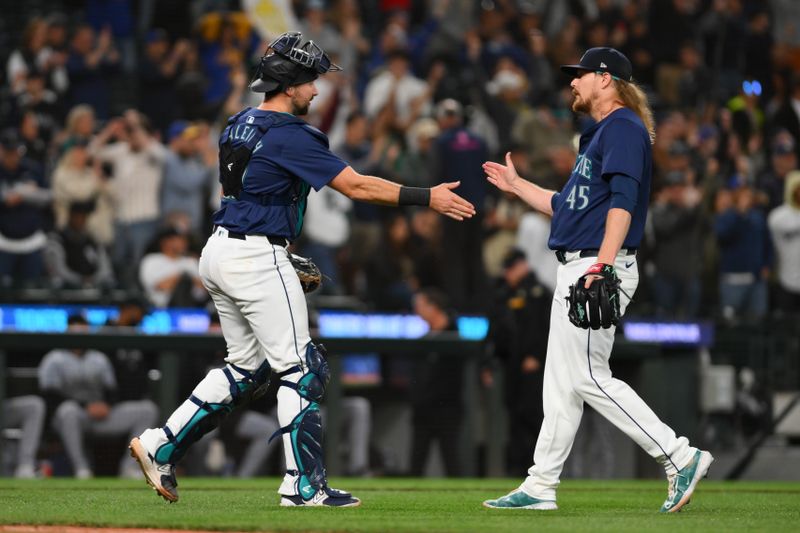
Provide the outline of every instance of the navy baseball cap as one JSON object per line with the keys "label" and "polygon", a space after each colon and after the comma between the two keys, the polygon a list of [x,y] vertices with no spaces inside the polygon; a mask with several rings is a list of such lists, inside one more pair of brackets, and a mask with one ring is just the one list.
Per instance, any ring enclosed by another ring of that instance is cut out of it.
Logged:
{"label": "navy baseball cap", "polygon": [[786,155],[794,153],[795,146],[792,138],[788,136],[789,137],[779,138],[773,141],[773,153],[777,155]]}
{"label": "navy baseball cap", "polygon": [[579,64],[567,65],[562,65],[561,70],[572,77],[576,77],[579,71],[607,72],[615,77],[628,82],[632,81],[632,65],[626,56],[614,48],[606,47],[597,47],[587,50],[581,58]]}
{"label": "navy baseball cap", "polygon": [[515,247],[511,247],[506,254],[503,259],[502,264],[503,268],[507,269],[511,267],[521,260],[526,260],[526,254],[520,249]]}
{"label": "navy baseball cap", "polygon": [[24,147],[24,145],[17,131],[13,128],[8,128],[0,132],[0,147],[5,150],[10,151],[15,151]]}

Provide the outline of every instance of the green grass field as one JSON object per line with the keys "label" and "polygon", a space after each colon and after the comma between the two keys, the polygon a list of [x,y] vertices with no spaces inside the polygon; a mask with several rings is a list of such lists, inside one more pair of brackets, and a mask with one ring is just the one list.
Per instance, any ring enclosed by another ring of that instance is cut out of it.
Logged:
{"label": "green grass field", "polygon": [[350,489],[364,501],[361,507],[352,509],[285,509],[278,506],[276,478],[246,480],[195,478],[180,479],[180,502],[168,505],[142,482],[113,479],[82,481],[59,479],[22,481],[0,478],[0,524],[74,525],[190,529],[282,531],[427,532],[606,531],[793,531],[800,530],[800,483],[754,482],[743,483],[703,481],[689,506],[683,512],[665,516],[657,512],[666,494],[666,481],[564,481],[559,491],[559,510],[550,512],[489,510],[482,508],[481,501],[512,489],[519,480],[487,479],[359,479],[333,480],[332,486]]}

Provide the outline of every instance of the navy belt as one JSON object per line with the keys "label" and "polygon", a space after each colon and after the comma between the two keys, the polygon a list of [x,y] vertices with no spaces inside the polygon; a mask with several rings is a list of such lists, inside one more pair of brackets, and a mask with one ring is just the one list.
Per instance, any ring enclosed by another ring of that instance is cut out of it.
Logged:
{"label": "navy belt", "polygon": [[[563,264],[566,264],[566,253],[578,253],[580,258],[593,257],[597,257],[599,254],[599,249],[584,249],[586,250],[572,251],[556,250],[555,253],[557,260]],[[630,248],[626,249],[621,249],[619,253],[623,253],[628,256],[636,254],[637,250],[636,248]]]}

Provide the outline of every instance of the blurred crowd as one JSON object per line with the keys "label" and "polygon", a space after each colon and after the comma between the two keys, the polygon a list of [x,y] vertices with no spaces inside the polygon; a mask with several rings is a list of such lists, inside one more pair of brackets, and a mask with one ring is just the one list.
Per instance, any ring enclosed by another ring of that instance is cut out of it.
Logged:
{"label": "blurred crowd", "polygon": [[[549,291],[555,286],[556,258],[546,248],[549,220],[488,186],[480,164],[510,154],[523,177],[557,190],[566,181],[576,157],[575,138],[588,121],[570,112],[571,91],[558,65],[576,62],[587,47],[614,46],[631,58],[635,80],[647,90],[657,119],[654,186],[646,239],[639,252],[644,278],[632,312],[682,318],[761,319],[768,314],[800,311],[800,4],[792,0],[296,0],[291,3],[304,36],[320,44],[345,71],[320,78],[308,121],[328,134],[332,149],[360,171],[418,187],[459,180],[459,193],[479,208],[475,218],[457,224],[425,210],[379,208],[354,203],[330,188],[312,194],[298,252],[312,257],[327,276],[320,296],[347,296],[377,310],[411,311],[413,294],[422,288],[439,288],[459,313],[490,313],[492,297],[503,299],[504,260],[511,250],[522,250],[536,279]],[[4,298],[24,298],[25,288],[122,290],[144,294],[152,306],[203,306],[209,303],[197,273],[197,258],[219,200],[216,139],[228,116],[260,100],[246,89],[254,68],[268,43],[236,0],[189,2],[75,0],[17,5],[9,10],[0,56],[5,66],[0,77],[0,277]]]}

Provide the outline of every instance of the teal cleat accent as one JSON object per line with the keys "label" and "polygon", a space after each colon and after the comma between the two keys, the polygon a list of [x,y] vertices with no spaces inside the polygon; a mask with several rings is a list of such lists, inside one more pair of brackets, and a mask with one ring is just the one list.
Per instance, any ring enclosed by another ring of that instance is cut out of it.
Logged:
{"label": "teal cleat accent", "polygon": [[714,460],[713,456],[709,452],[698,450],[690,463],[677,473],[668,477],[668,496],[661,508],[659,512],[666,513],[679,512],[682,507],[688,504],[695,489],[699,481],[706,476],[710,467]]}
{"label": "teal cleat accent", "polygon": [[558,508],[555,501],[551,500],[542,500],[529,496],[520,489],[516,489],[508,494],[497,499],[484,501],[483,506],[488,508],[497,509],[517,509],[540,510],[557,510]]}

